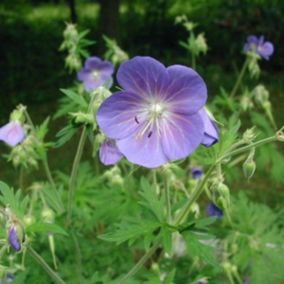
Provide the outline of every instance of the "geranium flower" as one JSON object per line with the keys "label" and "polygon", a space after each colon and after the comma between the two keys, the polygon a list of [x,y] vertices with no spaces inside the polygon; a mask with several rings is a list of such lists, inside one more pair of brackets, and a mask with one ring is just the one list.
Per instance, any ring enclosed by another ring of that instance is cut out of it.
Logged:
{"label": "geranium flower", "polygon": [[99,58],[94,56],[89,58],[85,61],[84,67],[79,71],[77,76],[79,81],[83,81],[84,89],[87,91],[93,91],[97,89],[99,87],[105,84],[107,84],[111,85],[112,81],[112,75],[114,71],[114,67],[111,62],[107,61],[104,61]]}
{"label": "geranium flower", "polygon": [[101,162],[105,165],[111,165],[115,164],[120,161],[123,156],[117,148],[115,140],[107,138],[102,144],[100,147],[99,154]]}
{"label": "geranium flower", "polygon": [[184,158],[193,153],[200,144],[209,146],[217,141],[218,135],[215,128],[211,126],[211,121],[204,108],[207,98],[207,89],[203,80],[193,69],[180,65],[174,65],[167,68],[156,60],[150,57],[136,57],[123,63],[118,70],[117,79],[123,91],[115,93],[104,101],[97,112],[97,122],[106,136],[115,140],[119,151],[131,162],[145,167],[152,168],[158,167],[168,162]]}
{"label": "geranium flower", "polygon": [[220,220],[223,216],[223,211],[213,203],[212,202],[208,204],[207,208],[207,212],[208,216],[215,217],[219,218]]}
{"label": "geranium flower", "polygon": [[25,132],[23,128],[20,123],[15,121],[12,121],[7,124],[1,127],[0,130],[0,140],[1,140],[10,146],[14,147],[15,146],[21,142],[22,142],[25,137]]}
{"label": "geranium flower", "polygon": [[263,58],[267,60],[269,60],[269,57],[273,54],[274,50],[274,47],[272,43],[268,41],[264,41],[264,36],[260,36],[258,39],[258,37],[254,35],[251,35],[247,37],[247,41],[244,46],[244,51],[245,53],[250,52],[248,51],[254,52],[261,56]]}

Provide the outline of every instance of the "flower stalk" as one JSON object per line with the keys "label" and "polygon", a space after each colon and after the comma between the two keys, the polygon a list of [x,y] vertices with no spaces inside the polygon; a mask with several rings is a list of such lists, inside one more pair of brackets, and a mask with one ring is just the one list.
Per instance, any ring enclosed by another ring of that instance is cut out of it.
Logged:
{"label": "flower stalk", "polygon": [[33,258],[46,272],[56,284],[65,284],[65,283],[56,272],[52,270],[52,269],[40,255],[29,245],[27,245],[27,250],[28,252]]}
{"label": "flower stalk", "polygon": [[240,72],[236,82],[233,88],[229,97],[232,98],[236,95],[236,93],[238,90],[244,76],[246,70],[249,64],[249,60],[248,55],[247,57]]}

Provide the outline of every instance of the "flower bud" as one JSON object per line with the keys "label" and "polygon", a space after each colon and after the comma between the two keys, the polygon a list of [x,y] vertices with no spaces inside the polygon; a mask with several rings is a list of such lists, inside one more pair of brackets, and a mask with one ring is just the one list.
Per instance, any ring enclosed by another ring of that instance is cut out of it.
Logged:
{"label": "flower bud", "polygon": [[25,121],[25,116],[24,112],[26,108],[26,107],[22,105],[18,105],[16,109],[12,111],[12,113],[10,115],[10,121],[16,121],[20,123],[21,124],[23,124]]}
{"label": "flower bud", "polygon": [[74,113],[70,113],[70,114],[74,119],[75,123],[80,124],[88,124],[92,125],[94,122],[93,116],[91,114],[80,112],[76,112]]}
{"label": "flower bud", "polygon": [[262,85],[258,85],[253,89],[252,93],[255,100],[258,105],[263,107],[263,103],[268,101],[269,99],[269,91],[265,88],[266,87]]}
{"label": "flower bud", "polygon": [[33,224],[34,222],[35,224],[35,220],[34,216],[30,215],[26,215],[25,217],[24,215],[23,221],[24,225],[29,226]]}
{"label": "flower bud", "polygon": [[244,162],[243,167],[244,176],[248,179],[250,179],[254,174],[256,169],[256,165],[253,159],[251,158],[249,158]]}
{"label": "flower bud", "polygon": [[248,144],[252,143],[255,138],[256,138],[255,129],[254,127],[251,128],[246,130],[243,135],[242,140],[243,138],[244,143]]}
{"label": "flower bud", "polygon": [[208,50],[208,48],[205,37],[203,33],[200,33],[195,40],[196,51],[198,55],[200,53],[206,54]]}
{"label": "flower bud", "polygon": [[50,208],[46,207],[42,210],[41,215],[44,221],[48,223],[52,223],[54,220],[54,214],[52,210]]}
{"label": "flower bud", "polygon": [[213,203],[211,202],[210,202],[207,207],[207,215],[213,217],[217,217],[215,218],[221,219],[223,216],[223,211]]}
{"label": "flower bud", "polygon": [[203,175],[204,174],[202,168],[200,167],[193,167],[191,170],[191,174],[193,179],[200,179]]}
{"label": "flower bud", "polygon": [[13,223],[8,230],[8,241],[11,247],[14,251],[19,252],[22,248],[22,244],[25,240],[25,236],[24,231],[22,227],[19,223]]}
{"label": "flower bud", "polygon": [[283,127],[278,131],[277,131],[276,135],[276,139],[281,142],[284,142],[284,127]]}

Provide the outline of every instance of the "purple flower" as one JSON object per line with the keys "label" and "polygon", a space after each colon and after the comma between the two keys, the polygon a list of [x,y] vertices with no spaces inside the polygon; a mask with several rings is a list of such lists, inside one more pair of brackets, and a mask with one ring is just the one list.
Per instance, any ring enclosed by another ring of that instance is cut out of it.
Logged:
{"label": "purple flower", "polygon": [[273,54],[274,50],[274,47],[272,43],[268,41],[264,41],[264,36],[260,36],[258,39],[258,37],[254,35],[251,35],[247,37],[247,41],[244,46],[244,51],[245,53],[250,52],[248,51],[254,52],[261,56],[263,58],[267,60],[269,60],[269,57]]}
{"label": "purple flower", "polygon": [[21,123],[14,121],[12,121],[5,125],[0,128],[0,140],[4,141],[7,144],[13,147],[22,142],[25,136],[25,132],[23,128],[20,124]]}
{"label": "purple flower", "polygon": [[212,202],[208,204],[207,209],[207,214],[212,217],[216,217],[220,219],[223,217],[223,211],[213,203]]}
{"label": "purple flower", "polygon": [[193,179],[200,179],[203,175],[203,170],[199,167],[193,167],[191,170],[191,174]]}
{"label": "purple flower", "polygon": [[203,110],[207,97],[207,89],[203,80],[193,69],[180,65],[174,65],[167,68],[156,60],[150,57],[136,57],[123,63],[118,70],[117,79],[124,91],[115,93],[104,101],[97,113],[97,120],[100,127],[107,137],[114,139],[119,150],[130,162],[150,168],[158,167],[170,161],[182,159],[194,152],[199,145],[203,143],[209,146],[206,139],[207,135],[215,137],[209,141],[213,144],[219,137],[207,126],[208,114]]}
{"label": "purple flower", "polygon": [[97,89],[99,87],[103,85],[108,83],[111,84],[112,80],[112,75],[114,71],[114,67],[111,62],[107,61],[104,61],[97,57],[89,57],[85,62],[85,64],[83,68],[77,73],[78,80],[82,81],[84,85],[84,89],[87,91],[93,91]]}
{"label": "purple flower", "polygon": [[249,280],[244,280],[243,284],[249,284]]}
{"label": "purple flower", "polygon": [[21,250],[21,243],[18,237],[17,230],[15,226],[11,226],[8,233],[8,240],[10,245],[14,250],[18,252],[19,251]]}
{"label": "purple flower", "polygon": [[99,154],[101,162],[105,165],[111,165],[115,164],[120,161],[123,156],[117,148],[115,140],[107,138],[102,144],[100,147]]}

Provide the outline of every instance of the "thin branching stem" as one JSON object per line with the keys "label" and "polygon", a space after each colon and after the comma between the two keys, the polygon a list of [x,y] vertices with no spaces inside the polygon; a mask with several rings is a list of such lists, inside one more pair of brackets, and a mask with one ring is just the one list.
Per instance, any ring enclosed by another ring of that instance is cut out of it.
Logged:
{"label": "thin branching stem", "polygon": [[[218,159],[217,159],[215,163],[211,165],[204,177],[204,178],[200,180],[187,203],[181,212],[177,217],[172,227],[177,227],[185,220],[189,213],[191,209],[192,204],[197,200],[203,191],[205,187],[207,181],[218,164],[220,164],[223,160],[235,155],[240,154],[249,150],[252,148],[256,147],[279,140],[275,135],[270,137],[266,138],[250,144],[246,146],[241,147],[225,154]],[[140,270],[147,261],[153,254],[159,246],[160,238],[158,238],[154,244],[148,251],[131,269],[118,283],[122,284]]]}
{"label": "thin branching stem", "polygon": [[46,272],[56,284],[65,284],[65,283],[60,277],[46,262],[30,245],[27,245],[27,250],[28,252],[33,258]]}

